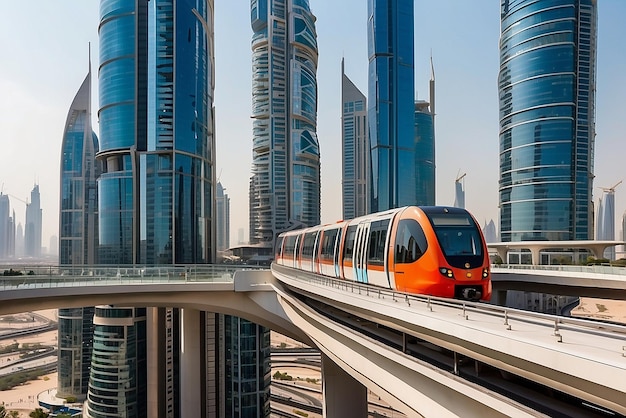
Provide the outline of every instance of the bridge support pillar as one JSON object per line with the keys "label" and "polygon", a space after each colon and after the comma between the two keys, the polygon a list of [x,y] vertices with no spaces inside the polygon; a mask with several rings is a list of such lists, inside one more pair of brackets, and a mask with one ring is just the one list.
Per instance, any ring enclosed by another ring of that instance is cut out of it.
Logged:
{"label": "bridge support pillar", "polygon": [[200,331],[200,311],[192,309],[181,309],[180,314],[181,336],[180,359],[180,392],[181,400],[180,405],[182,417],[200,416],[202,402],[201,389],[203,386],[201,382],[200,346],[201,348],[200,335],[204,335]]}
{"label": "bridge support pillar", "polygon": [[322,354],[322,376],[323,380],[324,418],[361,417],[368,417],[368,409],[367,388],[338,366],[326,355]]}

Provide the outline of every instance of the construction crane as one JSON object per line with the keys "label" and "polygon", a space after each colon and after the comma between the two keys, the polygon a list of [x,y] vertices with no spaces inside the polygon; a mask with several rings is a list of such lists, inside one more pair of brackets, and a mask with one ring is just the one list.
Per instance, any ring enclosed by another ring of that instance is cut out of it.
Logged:
{"label": "construction crane", "polygon": [[604,192],[609,193],[614,193],[616,188],[624,181],[622,180],[616,183],[616,184],[611,187],[608,188],[604,187],[600,187]]}
{"label": "construction crane", "polygon": [[467,173],[463,173],[463,174],[459,176],[458,173],[460,173],[460,170],[457,174],[457,178],[455,179],[455,183],[458,183],[459,182],[465,177]]}

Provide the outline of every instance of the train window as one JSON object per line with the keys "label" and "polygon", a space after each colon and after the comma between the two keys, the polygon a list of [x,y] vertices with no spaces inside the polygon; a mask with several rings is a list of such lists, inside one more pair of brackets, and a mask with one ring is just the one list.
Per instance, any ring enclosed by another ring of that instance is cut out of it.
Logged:
{"label": "train window", "polygon": [[346,240],[344,246],[344,260],[352,260],[353,256],[354,246],[357,226],[353,225],[348,227],[346,234]]}
{"label": "train window", "polygon": [[419,259],[426,250],[428,246],[426,238],[422,228],[417,221],[410,219],[405,219],[399,221],[395,245],[395,263],[411,263]]}
{"label": "train window", "polygon": [[368,259],[368,264],[375,265],[384,265],[385,249],[385,245],[389,220],[375,221],[370,226],[369,248]]}
{"label": "train window", "polygon": [[446,256],[464,256],[473,255],[482,256],[482,241],[479,230],[475,223],[466,212],[461,214],[448,214],[441,216],[433,215],[431,219],[433,226],[441,247]]}
{"label": "train window", "polygon": [[336,239],[339,231],[338,229],[333,229],[329,230],[325,230],[323,234],[323,238],[321,246],[321,259],[328,260],[332,260],[333,258]]}
{"label": "train window", "polygon": [[295,248],[296,240],[296,236],[292,235],[291,236],[287,236],[285,242],[285,247],[283,252],[283,256],[293,257]]}
{"label": "train window", "polygon": [[313,256],[314,246],[316,238],[317,233],[315,232],[305,233],[303,244],[302,253],[302,259],[306,259],[310,260]]}

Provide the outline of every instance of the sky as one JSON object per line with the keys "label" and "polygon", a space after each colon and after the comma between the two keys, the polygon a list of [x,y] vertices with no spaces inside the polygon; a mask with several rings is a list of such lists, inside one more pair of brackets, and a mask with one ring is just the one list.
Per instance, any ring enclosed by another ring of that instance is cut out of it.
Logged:
{"label": "sky", "polygon": [[[92,115],[94,130],[98,133],[98,87],[97,83],[99,0],[32,0],[26,8],[19,2],[3,1],[0,22],[0,187],[3,193],[8,194],[18,222],[24,224],[25,205],[35,184],[39,184],[43,211],[43,247],[49,246],[50,237],[58,234],[60,152],[63,131],[69,107],[89,68],[89,44],[92,58]],[[496,0],[415,0],[415,98],[428,100],[429,59],[432,54],[436,83],[436,204],[452,205],[454,201],[454,180],[465,172],[466,207],[482,225],[492,219],[499,228],[498,190],[499,164],[497,75],[499,66],[500,2]],[[251,36],[249,0],[215,0],[215,48],[216,84],[214,104],[216,109],[217,173],[230,198],[231,218],[231,245],[237,244],[237,229],[244,228],[244,239],[248,238],[248,189],[252,160],[251,81]],[[319,50],[318,73],[318,133],[321,156],[322,195],[322,223],[341,220],[341,59],[345,58],[345,72],[362,92],[367,95],[367,2],[363,0],[309,0],[315,16]],[[626,51],[623,46],[623,21],[626,16],[626,0],[598,0],[598,32],[594,203],[602,194],[602,187],[610,187],[626,178]],[[615,200],[616,226],[621,224],[621,217],[626,209],[626,183],[616,187]],[[615,239],[622,238],[619,227]]]}

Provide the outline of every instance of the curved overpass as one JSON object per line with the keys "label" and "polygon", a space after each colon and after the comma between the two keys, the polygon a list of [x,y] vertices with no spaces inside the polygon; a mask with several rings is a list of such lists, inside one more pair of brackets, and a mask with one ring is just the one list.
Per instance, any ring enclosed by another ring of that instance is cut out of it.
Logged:
{"label": "curved overpass", "polygon": [[[317,347],[323,352],[323,365],[326,417],[345,416],[360,405],[367,405],[365,387],[371,389],[392,406],[410,416],[464,416],[469,413],[490,416],[538,416],[537,412],[458,376],[456,358],[453,371],[442,370],[405,354],[409,338],[417,338],[445,349],[535,381],[625,415],[626,381],[620,378],[626,371],[624,359],[625,327],[587,329],[584,321],[569,320],[487,305],[412,296],[379,290],[374,292],[360,285],[278,268],[274,272],[242,270],[229,277],[190,280],[153,278],[117,279],[42,277],[35,276],[0,281],[0,314],[52,308],[107,304],[154,307],[159,306],[211,311],[240,316]],[[314,302],[321,302],[365,320],[363,326],[385,327],[400,332],[403,337],[399,350],[326,315]]]}
{"label": "curved overpass", "polygon": [[288,320],[276,296],[273,285],[275,280],[269,270],[241,270],[236,272],[233,277],[212,278],[207,281],[173,280],[146,277],[136,280],[131,278],[126,280],[83,277],[69,279],[61,276],[24,276],[19,279],[0,280],[0,315],[47,309],[66,308],[113,304],[117,306],[150,307],[174,307],[221,313],[241,317],[272,329],[306,344],[310,344],[308,337]]}

